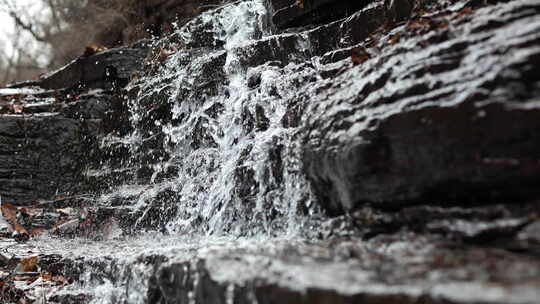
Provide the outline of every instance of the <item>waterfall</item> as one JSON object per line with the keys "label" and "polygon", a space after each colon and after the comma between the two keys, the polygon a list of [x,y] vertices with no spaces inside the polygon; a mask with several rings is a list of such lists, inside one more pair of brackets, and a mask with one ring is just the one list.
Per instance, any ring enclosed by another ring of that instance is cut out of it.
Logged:
{"label": "waterfall", "polygon": [[[103,149],[113,151],[110,161],[100,169],[115,167],[121,177],[112,178],[100,200],[109,205],[111,200],[120,198],[124,205],[128,202],[138,216],[136,227],[144,227],[149,221],[170,233],[195,233],[217,235],[296,235],[304,223],[303,214],[312,197],[301,167],[298,143],[292,140],[297,129],[281,123],[296,91],[290,89],[295,76],[284,77],[284,72],[280,67],[270,64],[255,66],[246,64],[242,52],[248,52],[255,40],[270,34],[264,26],[266,13],[262,0],[235,2],[205,13],[177,30],[173,35],[154,42],[155,58],[150,60],[145,72],[128,87],[127,100],[131,131],[119,138],[110,136],[103,143]],[[294,71],[295,64],[291,63],[284,70]],[[166,53],[167,58],[160,58],[160,53]],[[122,161],[116,164],[120,152]]]}
{"label": "waterfall", "polygon": [[[37,83],[60,82],[94,67],[96,57],[131,69],[122,77],[132,77],[128,84],[105,73],[106,82],[92,81],[106,89],[58,99],[72,90],[42,91],[2,100],[10,109],[3,115],[0,156],[8,160],[0,175],[6,187],[17,183],[15,195],[23,197],[33,180],[41,181],[33,192],[64,183],[78,195],[37,202],[27,207],[2,206],[7,228],[2,233],[2,291],[15,297],[27,292],[29,300],[63,303],[383,303],[537,303],[540,298],[539,223],[540,96],[539,62],[540,4],[531,0],[479,4],[466,0],[424,2],[408,20],[397,20],[383,1],[311,1],[302,10],[290,1],[223,0],[224,4],[204,12],[164,37],[82,58]],[[12,114],[18,101],[25,101],[22,114]],[[268,7],[277,28],[268,27]],[[37,179],[26,176],[36,169]]]}

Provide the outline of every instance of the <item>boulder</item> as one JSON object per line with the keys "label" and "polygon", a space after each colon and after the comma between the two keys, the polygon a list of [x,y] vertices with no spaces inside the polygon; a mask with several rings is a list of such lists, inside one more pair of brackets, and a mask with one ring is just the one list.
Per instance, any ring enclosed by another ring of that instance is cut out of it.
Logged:
{"label": "boulder", "polygon": [[[307,172],[323,203],[330,212],[343,212],[370,203],[384,208],[426,202],[445,205],[460,204],[484,204],[513,198],[518,201],[537,198],[540,193],[540,137],[535,130],[540,129],[540,109],[536,98],[540,92],[538,34],[540,27],[529,8],[539,6],[532,1],[517,1],[478,9],[465,17],[458,11],[439,18],[433,16],[429,21],[435,29],[425,34],[411,37],[414,23],[403,25],[387,37],[380,37],[379,44],[386,44],[377,57],[346,69],[340,75],[312,89],[316,93],[306,112],[304,127],[306,131],[304,160]],[[467,22],[453,21],[451,27],[444,23],[466,17]],[[530,16],[522,18],[504,18],[523,14]]]}

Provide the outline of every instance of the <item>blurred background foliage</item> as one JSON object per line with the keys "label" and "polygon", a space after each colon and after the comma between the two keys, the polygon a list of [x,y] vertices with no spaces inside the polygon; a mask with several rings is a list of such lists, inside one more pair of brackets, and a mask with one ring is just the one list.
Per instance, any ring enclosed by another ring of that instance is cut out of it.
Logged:
{"label": "blurred background foliage", "polygon": [[0,86],[19,81],[38,78],[40,74],[56,69],[83,54],[85,47],[92,45],[109,48],[127,44],[140,39],[164,35],[171,31],[173,22],[181,25],[195,15],[224,1],[221,0],[27,0],[0,0],[0,28],[2,36],[0,36]]}

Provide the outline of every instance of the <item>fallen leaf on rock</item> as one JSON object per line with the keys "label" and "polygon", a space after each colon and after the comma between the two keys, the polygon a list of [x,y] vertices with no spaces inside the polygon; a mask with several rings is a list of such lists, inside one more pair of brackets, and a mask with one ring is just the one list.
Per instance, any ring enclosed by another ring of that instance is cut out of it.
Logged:
{"label": "fallen leaf on rock", "polygon": [[371,58],[370,54],[363,48],[360,47],[356,47],[351,50],[351,59],[352,61],[355,65],[364,63],[366,61]]}
{"label": "fallen leaf on rock", "polygon": [[389,40],[389,44],[397,44],[395,43],[399,42],[400,38],[401,38],[401,34],[399,33],[397,33],[390,36]]}
{"label": "fallen leaf on rock", "polygon": [[423,8],[419,9],[418,9],[416,13],[421,16],[429,13],[429,11]]}
{"label": "fallen leaf on rock", "polygon": [[17,207],[11,204],[7,203],[2,203],[0,207],[0,209],[4,218],[11,224],[11,227],[16,237],[19,236],[24,235],[28,236],[28,232],[27,231],[23,226],[18,223],[17,216],[18,211]]}
{"label": "fallen leaf on rock", "polygon": [[16,217],[17,209],[17,207],[9,203],[3,203],[0,205],[0,209],[2,213],[2,214],[6,219],[10,219],[11,218]]}
{"label": "fallen leaf on rock", "polygon": [[407,25],[408,30],[412,30],[416,31],[429,29],[430,25],[429,19],[427,18],[416,18],[411,20],[410,20]]}
{"label": "fallen leaf on rock", "polygon": [[91,45],[86,46],[83,54],[82,57],[88,57],[100,52],[107,50],[107,48],[103,46],[93,44]]}
{"label": "fallen leaf on rock", "polygon": [[446,20],[436,20],[432,18],[426,17],[420,17],[410,20],[407,24],[407,29],[412,32],[416,34],[425,34],[429,32],[434,30],[447,28],[449,24]]}
{"label": "fallen leaf on rock", "polygon": [[471,7],[465,7],[456,13],[452,18],[453,19],[458,19],[470,14],[474,11],[473,10]]}
{"label": "fallen leaf on rock", "polygon": [[18,210],[30,216],[33,216],[41,214],[44,211],[40,208],[22,207]]}
{"label": "fallen leaf on rock", "polygon": [[21,104],[13,104],[12,109],[13,107],[13,111],[15,114],[19,114],[23,113],[24,109],[24,106]]}
{"label": "fallen leaf on rock", "polygon": [[32,256],[32,257],[20,259],[22,260],[20,262],[22,270],[25,272],[34,272],[38,270],[38,257],[36,256]]}
{"label": "fallen leaf on rock", "polygon": [[376,46],[378,42],[378,39],[370,35],[370,37],[366,40],[364,45],[368,48],[371,48]]}
{"label": "fallen leaf on rock", "polygon": [[29,231],[28,230],[28,234],[30,237],[34,237],[39,235],[43,233],[44,231],[45,233],[45,229],[43,228],[35,228],[33,229]]}
{"label": "fallen leaf on rock", "polygon": [[449,24],[447,21],[445,21],[437,23],[436,27],[438,28],[436,29],[443,29],[448,28]]}

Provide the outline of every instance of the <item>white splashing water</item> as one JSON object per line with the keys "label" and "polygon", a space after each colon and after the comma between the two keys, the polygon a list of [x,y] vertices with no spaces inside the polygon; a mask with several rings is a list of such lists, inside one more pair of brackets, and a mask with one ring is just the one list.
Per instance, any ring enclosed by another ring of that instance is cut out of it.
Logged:
{"label": "white splashing water", "polygon": [[[165,229],[172,233],[190,233],[240,235],[296,235],[303,224],[303,217],[298,214],[301,205],[311,200],[308,183],[302,174],[297,145],[292,139],[296,128],[284,128],[281,120],[286,113],[291,94],[288,82],[295,80],[284,77],[282,70],[268,65],[249,67],[242,64],[241,50],[250,50],[251,44],[265,32],[262,21],[266,13],[262,0],[253,0],[230,4],[216,10],[207,12],[177,31],[180,43],[188,47],[172,55],[157,68],[158,70],[132,84],[132,90],[139,93],[129,101],[131,124],[135,130],[123,139],[131,156],[126,166],[135,172],[143,165],[151,167],[151,178],[142,184],[139,180],[114,186],[115,192],[104,195],[101,199],[106,202],[113,196],[130,197],[133,208],[143,210],[137,225],[141,224],[155,208],[155,200],[163,200],[163,192],[169,193],[167,206],[160,206],[162,211],[175,210],[172,218],[166,220]],[[260,73],[260,84],[258,90],[248,87],[249,73]],[[153,109],[164,104],[170,109],[165,118],[151,116]],[[148,143],[163,136],[161,146],[148,147]],[[153,153],[160,155],[148,161],[141,161]],[[198,36],[206,32],[210,44]],[[291,64],[284,69],[295,70]],[[166,153],[154,153],[160,149]]]}

